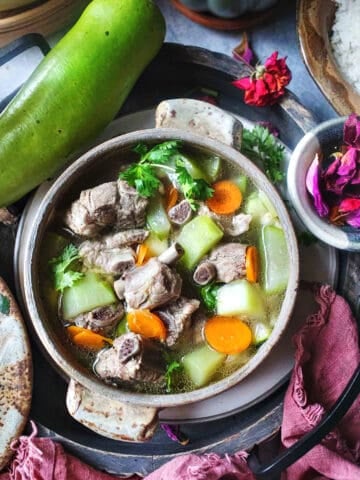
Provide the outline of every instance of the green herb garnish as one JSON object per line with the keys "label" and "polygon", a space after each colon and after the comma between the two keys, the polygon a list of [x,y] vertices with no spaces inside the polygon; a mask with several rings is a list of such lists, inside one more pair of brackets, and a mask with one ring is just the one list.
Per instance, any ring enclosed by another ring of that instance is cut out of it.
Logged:
{"label": "green herb garnish", "polygon": [[156,168],[162,167],[161,168],[174,170],[173,168],[164,164],[169,163],[171,157],[179,153],[180,142],[176,141],[167,141],[153,147],[149,150],[145,144],[139,144],[135,146],[134,151],[140,155],[140,161],[130,166],[124,171],[120,173],[119,177],[135,188],[141,196],[150,197],[157,191],[160,185],[160,181],[156,174]]}
{"label": "green herb garnish", "polygon": [[284,178],[285,174],[281,167],[281,164],[284,158],[284,146],[279,144],[274,136],[270,133],[268,129],[257,124],[252,130],[245,129],[243,130],[242,139],[241,152],[252,160],[261,163],[268,178],[275,183],[281,182]]}
{"label": "green herb garnish", "polygon": [[318,242],[318,240],[311,232],[307,231],[303,231],[299,233],[298,233],[297,237],[300,244],[303,245],[307,247]]}
{"label": "green herb garnish", "polygon": [[184,196],[189,202],[193,210],[196,210],[198,205],[197,206],[196,200],[205,200],[211,197],[214,193],[214,189],[203,179],[195,179],[190,175],[181,159],[176,159],[176,169],[177,179],[181,187],[182,192]]}
{"label": "green herb garnish", "polygon": [[51,259],[49,263],[53,266],[55,289],[62,292],[65,288],[73,286],[75,282],[84,276],[84,274],[80,272],[69,269],[72,263],[80,258],[77,247],[73,244],[69,244],[64,248],[62,252],[58,257]]}
{"label": "green herb garnish", "polygon": [[167,363],[165,375],[166,389],[166,393],[171,393],[172,390],[173,372],[181,370],[182,366],[178,361],[171,358],[171,354],[165,353],[165,359]]}
{"label": "green herb garnish", "polygon": [[214,283],[210,283],[200,289],[200,294],[203,302],[207,308],[208,310],[212,312],[216,310],[217,302],[217,292],[221,285],[219,284]]}
{"label": "green herb garnish", "polygon": [[8,315],[10,311],[10,301],[7,297],[2,294],[0,294],[0,313],[5,314],[3,315]]}
{"label": "green herb garnish", "polygon": [[[149,150],[147,146],[143,144],[138,144],[133,150],[141,156],[139,162],[130,166],[124,171],[120,173],[119,177],[124,180],[136,189],[141,196],[150,197],[157,191],[160,185],[160,181],[157,175],[157,169],[162,169],[170,172],[174,174],[184,196],[190,203],[191,207],[195,210],[197,207],[196,200],[205,200],[213,195],[213,190],[205,180],[201,179],[194,179],[187,170],[182,159],[182,155],[180,152],[181,142],[174,140],[172,141],[167,141],[157,145]],[[175,167],[173,164],[172,159],[175,163]]]}

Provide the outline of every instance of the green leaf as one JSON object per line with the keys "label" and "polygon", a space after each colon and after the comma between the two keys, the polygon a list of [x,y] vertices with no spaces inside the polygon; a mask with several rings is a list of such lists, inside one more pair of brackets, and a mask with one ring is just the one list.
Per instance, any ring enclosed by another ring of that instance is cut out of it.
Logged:
{"label": "green leaf", "polygon": [[257,124],[252,130],[245,129],[243,130],[241,152],[252,160],[260,163],[264,169],[265,173],[273,183],[279,183],[284,179],[285,174],[282,168],[282,163],[284,159],[284,146],[279,143],[274,135],[271,134],[268,129]]}
{"label": "green leaf", "polygon": [[2,294],[0,294],[0,313],[5,314],[3,315],[8,315],[10,311],[10,301],[7,297]]}
{"label": "green leaf", "polygon": [[197,206],[196,200],[205,200],[211,197],[214,191],[212,187],[203,179],[195,179],[190,175],[181,159],[177,159],[176,164],[176,169],[177,179],[181,187],[182,192],[184,196],[189,202],[193,210],[196,210]]}
{"label": "green leaf", "polygon": [[151,197],[158,189],[160,185],[160,180],[157,178],[155,168],[148,164],[134,164],[127,168],[124,172],[120,173],[119,177],[135,188],[141,196],[146,197]]}
{"label": "green leaf", "polygon": [[179,371],[183,368],[181,364],[175,359],[171,353],[165,351],[164,356],[166,364],[166,370],[164,378],[165,378],[166,386],[166,391],[171,394],[172,389],[172,385],[174,372]]}
{"label": "green leaf", "polygon": [[207,308],[208,310],[212,312],[216,310],[217,304],[217,293],[221,285],[219,284],[214,283],[210,283],[200,289],[200,294],[203,302]]}
{"label": "green leaf", "polygon": [[58,257],[51,259],[49,263],[52,265],[54,276],[55,289],[59,291],[63,292],[65,288],[72,287],[74,283],[84,276],[84,274],[80,272],[69,269],[69,268],[74,262],[80,258],[77,247],[72,244],[68,244],[64,249]]}

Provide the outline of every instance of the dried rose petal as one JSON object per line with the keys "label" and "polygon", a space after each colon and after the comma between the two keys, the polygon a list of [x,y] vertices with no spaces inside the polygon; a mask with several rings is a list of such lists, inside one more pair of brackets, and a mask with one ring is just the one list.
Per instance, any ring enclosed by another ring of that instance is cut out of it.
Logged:
{"label": "dried rose petal", "polygon": [[352,213],[346,217],[346,223],[347,223],[351,226],[356,228],[360,228],[360,209]]}
{"label": "dried rose petal", "polygon": [[352,212],[360,209],[360,199],[356,198],[346,198],[340,202],[339,207],[339,212],[342,213]]}
{"label": "dried rose petal", "polygon": [[360,118],[355,114],[351,114],[345,122],[344,125],[343,135],[344,141],[347,145],[360,149]]}
{"label": "dried rose petal", "polygon": [[248,38],[246,33],[243,33],[242,39],[239,45],[236,46],[233,50],[233,57],[238,60],[242,61],[250,65],[254,57],[253,51],[251,49],[249,45]]}
{"label": "dried rose petal", "polygon": [[341,196],[345,187],[350,184],[354,176],[357,174],[359,153],[357,149],[351,147],[343,156],[337,155],[324,174],[324,180],[326,189],[336,194]]}
{"label": "dried rose petal", "polygon": [[316,210],[321,217],[326,217],[329,213],[329,209],[322,196],[320,185],[320,174],[319,157],[317,153],[314,159],[309,168],[307,172],[306,179],[306,187],[308,191],[312,196],[314,200],[314,205]]}
{"label": "dried rose petal", "polygon": [[161,424],[161,427],[165,432],[170,439],[182,445],[187,445],[189,442],[189,438],[184,435],[180,430],[180,429],[179,425]]}

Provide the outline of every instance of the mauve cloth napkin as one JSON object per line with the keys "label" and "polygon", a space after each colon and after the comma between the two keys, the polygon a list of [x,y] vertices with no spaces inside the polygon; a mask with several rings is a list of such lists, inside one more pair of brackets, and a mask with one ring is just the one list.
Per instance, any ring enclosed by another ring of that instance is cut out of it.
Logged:
{"label": "mauve cloth napkin", "polygon": [[[322,286],[316,291],[315,298],[320,307],[318,312],[307,319],[302,329],[294,338],[296,349],[294,371],[285,397],[282,430],[282,441],[285,446],[290,446],[315,426],[341,393],[360,361],[357,327],[347,303],[328,286]],[[336,429],[283,474],[283,480],[360,480],[360,398],[358,398]],[[110,480],[118,477],[96,471],[65,452],[61,446],[49,439],[37,438],[34,434],[28,437],[22,436],[14,447],[16,453],[8,472],[0,475],[0,480]],[[177,457],[146,477],[147,480],[255,480],[246,463],[247,453],[239,452],[234,455],[227,455],[222,458],[215,454],[206,454],[201,456],[190,454]]]}

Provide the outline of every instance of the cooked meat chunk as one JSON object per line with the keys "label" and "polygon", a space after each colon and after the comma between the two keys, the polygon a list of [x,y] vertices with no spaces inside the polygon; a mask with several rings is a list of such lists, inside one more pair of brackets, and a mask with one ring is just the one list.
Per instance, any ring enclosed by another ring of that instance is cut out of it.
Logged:
{"label": "cooked meat chunk", "polygon": [[239,243],[226,243],[228,244],[221,245],[212,250],[207,260],[215,266],[216,272],[216,279],[220,282],[228,283],[236,279],[243,278],[246,274],[246,250],[247,246]]}
{"label": "cooked meat chunk", "polygon": [[188,329],[191,323],[191,315],[199,308],[200,302],[195,299],[188,299],[184,297],[179,297],[178,299],[165,305],[162,309],[156,311],[157,315],[163,320],[167,327],[167,333],[166,344],[170,347],[174,345],[179,339],[183,332]]}
{"label": "cooked meat chunk", "polygon": [[118,180],[117,184],[119,195],[119,201],[117,205],[117,215],[116,228],[117,230],[134,228],[144,226],[146,217],[146,209],[148,205],[148,199],[139,195],[135,188],[131,187],[126,181]]}
{"label": "cooked meat chunk", "polygon": [[191,207],[189,202],[186,200],[182,200],[182,201],[170,209],[169,208],[168,215],[171,222],[178,225],[182,225],[188,221],[189,221],[192,215],[193,211]]}
{"label": "cooked meat chunk", "polygon": [[201,285],[205,285],[215,278],[216,274],[216,269],[213,263],[207,262],[209,261],[204,261],[203,263],[199,264],[195,270],[193,275],[193,279],[197,284]]}
{"label": "cooked meat chunk", "polygon": [[74,201],[65,215],[65,223],[75,234],[91,238],[96,236],[106,228],[113,228],[116,230],[140,227],[145,224],[145,217],[148,200],[140,196],[134,188],[128,185],[125,181],[120,180],[117,182],[108,182],[93,188],[82,191],[78,200]]}
{"label": "cooked meat chunk", "polygon": [[95,362],[94,367],[95,372],[103,379],[110,382],[129,381],[155,382],[161,379],[165,372],[165,363],[163,357],[161,344],[145,338],[138,334],[130,332],[122,335],[115,339],[111,348],[100,351]]}
{"label": "cooked meat chunk", "polygon": [[138,243],[142,243],[148,235],[148,231],[141,229],[134,229],[107,235],[100,240],[88,240],[83,242],[79,248],[79,254],[87,266],[100,268],[103,272],[115,275],[120,275],[126,270],[135,266],[135,260],[136,258],[135,251],[129,246]]}
{"label": "cooked meat chunk", "polygon": [[102,270],[103,272],[114,275],[120,275],[128,269],[135,266],[136,256],[135,251],[130,247],[116,248],[106,249],[101,242],[96,242],[86,241],[81,244],[79,248],[79,255],[83,258],[84,264],[90,267],[96,267]]}
{"label": "cooked meat chunk", "polygon": [[132,229],[106,235],[102,238],[102,242],[106,248],[118,248],[126,246],[131,246],[143,243],[149,235],[149,231],[148,230],[137,228],[139,229]]}
{"label": "cooked meat chunk", "polygon": [[102,307],[97,308],[89,312],[81,314],[72,320],[77,326],[83,327],[91,330],[98,333],[105,335],[109,334],[116,324],[120,321],[124,314],[124,310],[123,306],[120,302],[119,304],[115,306],[113,305]]}
{"label": "cooked meat chunk", "polygon": [[167,265],[156,258],[151,258],[146,264],[128,271],[124,275],[124,296],[129,308],[136,309],[154,309],[170,301],[175,300],[180,296],[182,284],[181,276]]}
{"label": "cooked meat chunk", "polygon": [[81,236],[92,237],[96,236],[100,231],[107,227],[114,225],[116,221],[116,206],[118,199],[118,192],[116,182],[109,182],[97,186],[93,188],[82,191],[78,200],[74,201],[65,216],[65,222],[73,232]]}
{"label": "cooked meat chunk", "polygon": [[198,211],[198,215],[205,215],[211,217],[222,229],[226,235],[233,236],[237,236],[242,234],[249,230],[250,223],[252,219],[252,215],[241,213],[234,215],[220,215],[216,214],[209,209],[205,204],[201,204],[201,205]]}
{"label": "cooked meat chunk", "polygon": [[123,300],[125,299],[124,295],[125,289],[125,281],[123,277],[121,277],[115,281],[113,285],[114,289],[115,292],[119,300]]}
{"label": "cooked meat chunk", "polygon": [[233,236],[237,236],[248,231],[250,226],[250,223],[252,219],[252,215],[248,214],[240,213],[238,214],[233,216],[230,223],[228,224],[224,224],[224,230],[227,235]]}

